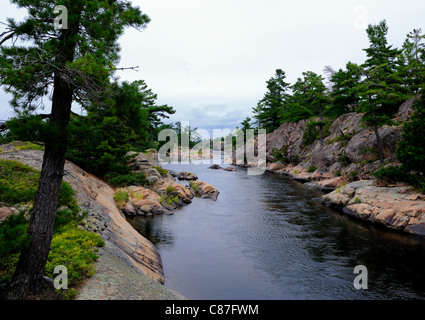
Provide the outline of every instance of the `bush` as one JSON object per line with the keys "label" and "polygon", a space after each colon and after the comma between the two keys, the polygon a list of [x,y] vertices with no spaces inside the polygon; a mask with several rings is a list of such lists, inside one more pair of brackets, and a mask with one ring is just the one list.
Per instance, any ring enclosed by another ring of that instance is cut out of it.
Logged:
{"label": "bush", "polygon": [[27,246],[29,242],[29,238],[26,233],[28,226],[28,221],[26,220],[23,211],[17,215],[11,215],[0,224],[0,283],[9,282],[13,274],[21,250]]}
{"label": "bush", "polygon": [[[94,270],[93,263],[97,258],[95,254],[96,247],[104,245],[103,239],[98,235],[81,228],[80,225],[86,213],[81,211],[74,196],[74,191],[68,183],[63,182],[60,195],[59,206],[64,207],[59,209],[56,216],[54,233],[48,260],[45,271],[48,277],[54,278],[53,269],[58,265],[64,265],[68,268],[69,285],[76,285],[87,276],[93,275]],[[0,283],[9,283],[16,267],[20,253],[29,243],[27,232],[29,223],[23,211],[17,215],[12,215],[0,223]],[[17,204],[32,201],[37,188],[40,174],[38,171],[14,161],[0,160],[0,199],[9,203]],[[67,298],[75,294],[76,290],[70,287],[69,291],[60,291],[62,298]]]}
{"label": "bush", "polygon": [[376,178],[389,182],[397,183],[398,182],[411,182],[411,177],[402,167],[394,166],[390,166],[388,167],[384,167],[379,169],[373,174]]}
{"label": "bush", "polygon": [[0,200],[5,202],[11,205],[19,203],[26,203],[31,201],[34,199],[35,193],[38,187],[38,181],[40,177],[39,171],[13,160],[0,160]]}
{"label": "bush", "polygon": [[314,143],[319,137],[320,133],[318,129],[312,124],[307,124],[307,127],[303,135],[302,141],[302,145],[304,146],[308,146]]}
{"label": "bush", "polygon": [[[13,160],[0,160],[0,200],[10,205],[14,205],[20,203],[26,203],[34,201],[35,194],[38,188],[38,182],[40,178],[40,172],[30,167]],[[74,197],[74,192],[71,187],[67,182],[63,181],[62,184],[59,202],[59,206],[66,206],[70,208],[74,208],[78,207],[77,203]]]}
{"label": "bush", "polygon": [[129,173],[131,174],[118,175],[111,178],[107,180],[108,183],[114,187],[118,187],[137,186],[144,186],[148,184],[148,182],[144,173]]}
{"label": "bush", "polygon": [[402,141],[400,141],[396,154],[398,159],[406,171],[413,171],[419,173],[423,177],[425,174],[425,145],[423,139],[425,135],[425,98],[423,97],[419,100],[417,100],[414,106],[415,111],[411,118],[411,121],[404,124],[403,129]]}
{"label": "bush", "polygon": [[288,150],[289,146],[284,146],[279,150],[273,147],[272,153],[274,162],[280,162],[283,164],[287,164],[289,163],[288,156]]}
{"label": "bush", "polygon": [[165,192],[167,193],[165,194],[169,194],[174,192],[175,190],[175,189],[172,185],[168,185]]}
{"label": "bush", "polygon": [[163,169],[162,167],[156,166],[152,168],[155,168],[162,176],[166,176],[169,172],[169,170],[167,169]]}
{"label": "bush", "polygon": [[308,172],[311,173],[315,172],[315,171],[319,168],[313,165],[312,165],[308,168]]}
{"label": "bush", "polygon": [[104,246],[105,243],[101,237],[95,233],[89,232],[71,224],[63,227],[53,237],[51,245],[51,249],[46,266],[46,275],[49,277],[54,278],[53,271],[56,266],[61,265],[66,266],[68,273],[68,285],[74,285],[80,283],[85,277],[93,275],[95,271],[93,263],[97,258],[95,252],[95,248]]}

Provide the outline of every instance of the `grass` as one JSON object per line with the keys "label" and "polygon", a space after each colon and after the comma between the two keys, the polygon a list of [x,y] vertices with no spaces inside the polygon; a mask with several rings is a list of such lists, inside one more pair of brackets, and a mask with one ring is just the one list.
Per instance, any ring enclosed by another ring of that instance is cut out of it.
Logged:
{"label": "grass", "polygon": [[120,210],[123,209],[129,199],[129,194],[127,190],[125,189],[119,189],[114,196],[114,199],[117,205],[117,206]]}
{"label": "grass", "polygon": [[194,191],[196,196],[200,195],[199,194],[199,186],[195,183],[192,181],[190,181],[190,186]]}
{"label": "grass", "polygon": [[353,200],[354,204],[358,204],[362,203],[362,201],[359,197],[355,197]]}
{"label": "grass", "polygon": [[165,191],[166,194],[169,194],[174,192],[175,190],[175,189],[172,185],[168,185]]}

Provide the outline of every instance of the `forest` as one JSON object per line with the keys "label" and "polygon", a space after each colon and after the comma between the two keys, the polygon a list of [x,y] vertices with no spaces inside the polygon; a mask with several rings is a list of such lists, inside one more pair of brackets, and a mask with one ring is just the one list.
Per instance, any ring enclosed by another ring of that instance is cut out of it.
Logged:
{"label": "forest", "polygon": [[424,177],[425,171],[425,145],[423,138],[425,131],[424,121],[425,100],[420,97],[425,89],[425,36],[419,28],[408,33],[402,47],[398,49],[389,44],[387,37],[389,28],[385,19],[378,24],[369,26],[366,30],[370,46],[364,49],[367,58],[363,64],[357,64],[350,61],[346,63],[345,69],[334,70],[331,66],[326,66],[323,71],[327,78],[312,71],[303,72],[294,84],[287,83],[285,71],[277,69],[275,75],[267,81],[267,90],[263,97],[253,109],[253,119],[247,117],[242,123],[242,131],[251,128],[261,128],[271,132],[275,130],[284,122],[308,121],[308,139],[319,139],[322,146],[325,128],[336,118],[346,113],[355,112],[362,114],[364,126],[370,127],[375,132],[380,161],[383,162],[382,144],[378,128],[384,125],[394,125],[392,121],[401,104],[413,97],[416,98],[414,115],[409,122],[403,124],[403,138],[397,149],[397,158],[402,165],[398,167],[385,168],[375,174],[381,177],[387,176],[391,179],[413,183],[425,191]]}

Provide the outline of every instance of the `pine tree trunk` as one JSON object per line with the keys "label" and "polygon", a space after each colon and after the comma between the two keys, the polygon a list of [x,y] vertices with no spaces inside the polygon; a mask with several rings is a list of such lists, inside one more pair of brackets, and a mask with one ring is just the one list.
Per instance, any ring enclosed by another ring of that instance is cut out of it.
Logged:
{"label": "pine tree trunk", "polygon": [[[67,145],[67,138],[66,129],[70,121],[73,93],[71,86],[63,80],[59,71],[54,77],[54,88],[52,100],[52,112],[50,118],[50,126],[56,134],[46,140],[40,180],[33,207],[28,232],[31,240],[29,246],[22,251],[12,280],[11,287],[8,295],[9,299],[24,299],[29,296],[39,293],[44,288],[44,272],[50,250],[59,199],[61,185],[64,173],[65,158]],[[64,49],[62,55],[58,52],[58,62],[63,66],[69,61],[73,61],[76,45],[74,36],[78,33],[78,25],[66,30],[63,30],[60,39]]]}
{"label": "pine tree trunk", "polygon": [[53,97],[51,121],[51,126],[57,127],[59,136],[46,143],[40,180],[33,208],[31,212],[31,218],[28,233],[31,239],[29,246],[21,252],[20,258],[12,281],[12,289],[9,294],[9,298],[14,299],[21,299],[37,293],[43,289],[44,279],[44,272],[50,248],[58,205],[61,185],[64,173],[67,135],[65,130],[69,123],[72,100],[72,90],[62,83],[59,77],[56,77]]}

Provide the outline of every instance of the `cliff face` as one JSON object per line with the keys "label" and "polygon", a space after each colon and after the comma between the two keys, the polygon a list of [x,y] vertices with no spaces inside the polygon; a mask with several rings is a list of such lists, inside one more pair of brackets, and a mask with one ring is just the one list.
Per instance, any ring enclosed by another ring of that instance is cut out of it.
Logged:
{"label": "cliff face", "polygon": [[[272,171],[282,170],[300,180],[317,180],[339,176],[360,179],[372,179],[372,173],[380,166],[376,138],[372,129],[365,127],[362,121],[362,114],[354,113],[347,113],[334,120],[328,129],[322,145],[318,139],[308,145],[303,144],[303,137],[307,129],[308,120],[295,123],[284,123],[277,130],[267,135],[267,155],[268,169]],[[398,143],[402,136],[402,122],[408,120],[413,110],[414,97],[402,105],[397,116],[394,120],[395,126],[383,126],[378,130],[383,144],[383,152],[386,163],[397,163],[395,155]],[[283,154],[292,164],[288,165],[282,164],[276,161],[276,152]],[[312,166],[317,167],[316,172],[308,172]]]}
{"label": "cliff face", "polygon": [[[164,275],[162,261],[156,249],[153,244],[138,233],[126,220],[115,204],[114,199],[115,191],[111,188],[103,181],[89,174],[75,165],[67,161],[65,167],[65,173],[64,180],[70,183],[76,194],[76,198],[81,208],[90,212],[86,220],[87,228],[101,235],[108,247],[118,256],[128,263],[128,265],[139,270],[155,281],[160,283],[164,283]],[[5,159],[16,160],[41,171],[43,156],[43,151],[25,150],[21,151],[12,151],[0,154],[0,159]]]}

